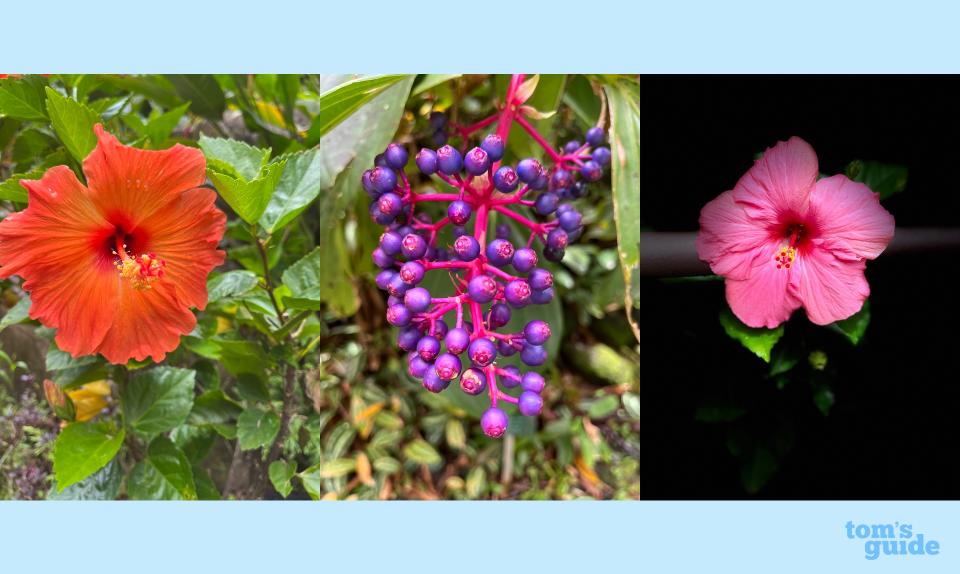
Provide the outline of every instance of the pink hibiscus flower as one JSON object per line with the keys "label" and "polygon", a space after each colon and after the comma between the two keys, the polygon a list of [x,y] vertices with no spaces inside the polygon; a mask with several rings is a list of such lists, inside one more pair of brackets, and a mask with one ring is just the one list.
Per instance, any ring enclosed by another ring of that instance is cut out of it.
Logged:
{"label": "pink hibiscus flower", "polygon": [[766,151],[737,183],[732,191],[726,191],[703,207],[700,218],[700,230],[696,242],[699,258],[710,265],[713,272],[725,278],[726,298],[734,314],[747,326],[774,328],[789,318],[793,311],[802,306],[813,323],[823,325],[847,318],[859,311],[870,292],[864,273],[865,260],[877,258],[894,236],[894,217],[879,204],[879,196],[863,184],[838,175],[817,180],[819,172],[816,154],[808,143],[796,136]]}

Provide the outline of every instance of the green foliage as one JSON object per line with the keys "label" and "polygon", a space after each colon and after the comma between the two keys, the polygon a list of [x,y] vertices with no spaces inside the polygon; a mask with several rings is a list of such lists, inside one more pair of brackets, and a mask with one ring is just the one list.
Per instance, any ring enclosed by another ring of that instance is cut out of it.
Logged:
{"label": "green foliage", "polygon": [[773,329],[759,328],[753,328],[746,325],[736,318],[728,308],[724,308],[719,315],[720,322],[728,336],[738,341],[746,348],[755,354],[766,362],[771,362],[771,351],[784,333],[784,326],[781,325]]}
{"label": "green foliage", "polygon": [[191,411],[193,404],[195,377],[194,371],[169,367],[158,367],[135,374],[123,389],[120,397],[124,412],[126,425],[139,435],[148,436],[167,431],[183,423]]}
{"label": "green foliage", "polygon": [[94,125],[100,121],[99,115],[88,107],[70,98],[64,96],[48,86],[46,90],[46,100],[52,126],[66,148],[77,162],[81,162],[94,149],[97,140],[93,130]]}
{"label": "green foliage", "polygon": [[54,471],[59,491],[86,478],[107,464],[117,453],[124,439],[124,428],[117,429],[106,423],[71,423],[59,433],[54,449]]}

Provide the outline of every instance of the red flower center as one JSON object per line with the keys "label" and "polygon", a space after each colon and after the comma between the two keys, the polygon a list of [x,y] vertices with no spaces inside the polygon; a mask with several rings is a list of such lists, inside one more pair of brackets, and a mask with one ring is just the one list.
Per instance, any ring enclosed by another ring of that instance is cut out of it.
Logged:
{"label": "red flower center", "polygon": [[143,290],[150,289],[152,284],[164,276],[166,263],[153,253],[143,253],[136,255],[119,233],[115,238],[115,245],[111,252],[114,257],[114,265],[122,278],[130,281],[134,289]]}

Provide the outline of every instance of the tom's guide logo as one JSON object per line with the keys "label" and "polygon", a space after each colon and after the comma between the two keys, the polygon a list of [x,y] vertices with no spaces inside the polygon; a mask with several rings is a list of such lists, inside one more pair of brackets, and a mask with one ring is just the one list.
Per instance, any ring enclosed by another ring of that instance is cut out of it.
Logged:
{"label": "tom's guide logo", "polygon": [[856,540],[863,543],[864,552],[866,560],[875,560],[883,556],[937,556],[941,551],[939,541],[927,537],[922,533],[915,531],[913,525],[898,522],[877,524],[856,523],[849,521],[844,525],[847,539]]}

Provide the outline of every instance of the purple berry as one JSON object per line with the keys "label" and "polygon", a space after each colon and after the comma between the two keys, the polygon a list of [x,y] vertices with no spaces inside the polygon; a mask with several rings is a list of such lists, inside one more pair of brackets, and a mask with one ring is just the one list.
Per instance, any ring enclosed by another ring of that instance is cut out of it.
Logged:
{"label": "purple berry", "polygon": [[444,145],[437,150],[437,162],[439,171],[444,174],[451,176],[460,172],[463,162],[461,154],[456,149],[449,145]]}
{"label": "purple berry", "polygon": [[453,328],[448,331],[444,339],[448,352],[457,355],[462,354],[468,346],[470,341],[470,336],[467,330],[463,328]]}
{"label": "purple berry", "polygon": [[497,355],[496,347],[489,339],[483,338],[477,338],[468,346],[468,356],[473,363],[480,367],[485,367],[494,361]]}
{"label": "purple berry", "polygon": [[387,255],[394,256],[400,254],[401,248],[402,236],[398,233],[394,231],[385,231],[380,237],[379,246]]}
{"label": "purple berry", "polygon": [[497,350],[499,355],[504,357],[508,357],[512,356],[516,354],[517,350],[512,343],[503,339],[497,340]]}
{"label": "purple berry", "polygon": [[446,389],[450,382],[440,378],[434,369],[428,369],[423,376],[423,386],[429,391],[433,393],[439,393]]}
{"label": "purple berry", "polygon": [[491,161],[486,151],[479,147],[474,147],[466,153],[463,162],[464,169],[471,175],[476,176],[480,175],[487,171],[491,164]]}
{"label": "purple berry", "polygon": [[577,151],[581,146],[580,142],[576,140],[571,140],[563,147],[563,151],[567,154],[571,154]]}
{"label": "purple berry", "polygon": [[545,321],[539,320],[533,320],[528,322],[523,331],[526,341],[531,344],[536,345],[542,345],[551,337],[551,330],[549,326]]}
{"label": "purple berry", "polygon": [[481,428],[486,435],[492,438],[498,438],[502,436],[508,427],[509,420],[505,412],[500,409],[495,407],[491,407],[481,416]]}
{"label": "purple berry", "polygon": [[444,339],[449,329],[448,325],[442,320],[437,320],[427,334],[434,337],[438,339]]}
{"label": "purple berry", "polygon": [[396,143],[392,143],[387,146],[384,155],[387,166],[395,170],[402,170],[408,162],[408,153],[406,148]]}
{"label": "purple berry", "polygon": [[399,274],[401,280],[409,285],[415,285],[421,282],[425,274],[425,268],[419,261],[410,261],[403,264],[400,269]]}
{"label": "purple berry", "polygon": [[541,268],[535,268],[530,273],[528,278],[531,288],[536,291],[540,291],[552,287],[553,283],[553,276],[548,270]]}
{"label": "purple berry", "polygon": [[488,303],[496,296],[498,288],[496,281],[488,275],[479,275],[470,280],[467,290],[469,297],[474,301],[481,304]]}
{"label": "purple berry", "polygon": [[396,274],[389,282],[387,286],[387,291],[391,296],[400,298],[404,297],[411,286],[403,281],[399,274]]}
{"label": "purple berry", "polygon": [[539,161],[532,158],[525,158],[518,163],[516,171],[519,178],[523,183],[529,184],[533,183],[539,178],[542,173],[543,169]]}
{"label": "purple berry", "polygon": [[513,279],[507,283],[504,289],[504,297],[508,303],[516,308],[521,308],[529,304],[531,295],[531,289],[529,283],[523,279]]}
{"label": "purple berry", "polygon": [[589,160],[584,162],[580,169],[581,178],[589,182],[595,182],[601,179],[603,175],[602,167],[595,161]]}
{"label": "purple berry", "polygon": [[395,305],[388,308],[386,316],[388,322],[392,325],[400,327],[406,326],[411,323],[412,315],[410,310],[403,305]]}
{"label": "purple berry", "polygon": [[428,369],[432,367],[431,363],[425,360],[419,355],[416,353],[410,353],[408,360],[408,373],[415,378],[422,378]]}
{"label": "purple berry", "polygon": [[572,185],[573,181],[572,174],[568,171],[561,168],[557,168],[550,178],[551,189],[556,190],[568,188]]}
{"label": "purple berry", "polygon": [[606,166],[610,164],[611,160],[611,153],[609,148],[605,147],[599,147],[592,151],[592,157],[595,162],[602,166]]}
{"label": "purple berry", "polygon": [[[548,245],[543,250],[543,254],[545,259],[552,262],[557,263],[561,262],[565,255],[565,248],[561,247],[557,247]],[[566,240],[569,241],[569,238]]]}
{"label": "purple berry", "polygon": [[391,192],[387,192],[378,197],[377,204],[382,213],[394,219],[400,212],[403,206],[401,198],[397,195]]}
{"label": "purple berry", "polygon": [[538,393],[542,392],[545,386],[545,380],[541,375],[533,371],[529,371],[522,376],[521,383],[522,390]]}
{"label": "purple berry", "polygon": [[407,352],[415,351],[420,339],[424,336],[420,329],[414,326],[410,326],[402,329],[400,331],[397,338],[397,346]]}
{"label": "purple berry", "polygon": [[468,222],[472,214],[472,210],[470,206],[466,201],[460,200],[454,200],[449,205],[447,211],[447,215],[452,222],[457,225],[463,225]]}
{"label": "purple berry", "polygon": [[486,253],[487,259],[493,264],[499,266],[510,265],[514,254],[514,248],[512,244],[505,239],[493,239],[487,246]]}
{"label": "purple berry", "polygon": [[506,325],[510,321],[512,313],[509,306],[502,303],[497,303],[492,305],[489,312],[489,329],[496,329]]}
{"label": "purple berry", "polygon": [[414,260],[422,258],[426,252],[428,246],[425,240],[421,236],[414,233],[409,233],[402,239],[401,248],[402,254],[409,260]]}
{"label": "purple berry", "polygon": [[404,304],[407,309],[414,313],[420,313],[426,311],[429,307],[431,303],[431,297],[429,291],[426,289],[421,287],[417,287],[408,290],[404,296]]}
{"label": "purple berry", "polygon": [[388,269],[393,267],[394,262],[394,258],[386,253],[379,247],[372,252],[372,258],[376,266],[382,269]]}
{"label": "purple berry", "polygon": [[525,391],[520,394],[518,402],[518,409],[521,414],[527,416],[535,416],[539,415],[543,407],[543,399],[539,394],[529,391]]}
{"label": "purple berry", "polygon": [[436,372],[440,379],[445,381],[449,381],[459,376],[461,369],[461,361],[456,355],[449,353],[444,353],[437,358],[434,365]]}
{"label": "purple berry", "polygon": [[431,137],[431,141],[434,146],[441,146],[445,145],[448,141],[448,134],[444,131],[440,130],[433,133]]}
{"label": "purple berry", "polygon": [[426,175],[431,175],[437,172],[438,166],[438,156],[436,152],[428,148],[422,148],[418,153],[415,159],[415,162],[419,170]]}
{"label": "purple berry", "polygon": [[576,181],[569,189],[569,197],[573,199],[578,199],[584,197],[586,194],[587,188],[585,184],[581,181]]}
{"label": "purple berry", "polygon": [[488,155],[491,161],[498,161],[503,157],[504,151],[504,143],[501,137],[496,134],[490,134],[484,138],[480,146]]}
{"label": "purple berry", "polygon": [[559,202],[559,198],[557,194],[553,192],[544,192],[537,197],[534,204],[534,209],[537,214],[545,217],[556,211]]}
{"label": "purple berry", "polygon": [[529,184],[530,189],[537,190],[542,190],[547,188],[549,183],[549,179],[546,174],[547,173],[542,173],[535,181]]}
{"label": "purple berry", "polygon": [[513,267],[518,271],[522,273],[526,273],[536,266],[538,258],[535,250],[526,247],[515,250],[512,260]]}
{"label": "purple berry", "polygon": [[455,240],[453,246],[453,250],[457,257],[462,261],[472,261],[477,258],[480,252],[480,246],[477,240],[472,235],[462,235]]}
{"label": "purple berry", "polygon": [[569,233],[580,227],[582,220],[582,216],[577,210],[570,209],[558,215],[558,219],[560,227]]}
{"label": "purple berry", "polygon": [[371,185],[373,189],[381,194],[391,192],[397,184],[397,177],[394,171],[386,167],[377,167],[372,170],[370,177]]}
{"label": "purple berry", "polygon": [[373,200],[370,204],[368,212],[373,221],[380,225],[387,225],[393,222],[396,217],[397,216],[383,213],[380,208],[377,200]]}
{"label": "purple berry", "polygon": [[463,371],[460,380],[460,386],[463,391],[470,395],[479,395],[485,390],[487,384],[485,374],[480,370],[472,367]]}
{"label": "purple berry", "polygon": [[429,121],[430,125],[434,130],[438,130],[444,128],[447,124],[447,116],[442,112],[431,112],[429,116]]}
{"label": "purple berry", "polygon": [[498,239],[508,239],[511,234],[510,228],[506,223],[501,223],[496,225],[495,232],[495,237]]}
{"label": "purple berry", "polygon": [[568,244],[568,236],[567,232],[559,228],[555,228],[548,233],[546,241],[547,247],[558,249],[564,249]]}
{"label": "purple berry", "polygon": [[520,354],[521,361],[530,366],[537,366],[541,365],[546,361],[547,355],[546,351],[541,345],[525,345]]}
{"label": "purple berry", "polygon": [[594,127],[587,130],[585,139],[587,143],[592,147],[596,147],[602,144],[604,140],[604,130],[600,127]]}
{"label": "purple berry", "polygon": [[376,277],[375,281],[379,289],[386,291],[388,288],[390,282],[397,273],[391,270],[386,269],[379,272]]}
{"label": "purple berry", "polygon": [[548,303],[553,299],[554,293],[552,288],[548,288],[543,290],[534,290],[531,295],[531,303],[538,305],[542,305]]}
{"label": "purple berry", "polygon": [[380,194],[373,185],[372,179],[371,178],[373,170],[369,169],[364,171],[361,178],[361,182],[363,187],[365,191],[372,199],[376,199]]}
{"label": "purple berry", "polygon": [[513,192],[517,187],[519,183],[519,180],[515,171],[509,166],[502,166],[494,173],[493,180],[494,186],[499,192],[508,193]]}
{"label": "purple berry", "polygon": [[417,345],[417,355],[425,361],[430,362],[434,361],[440,353],[440,343],[437,338],[428,335],[421,338]]}
{"label": "purple berry", "polygon": [[510,365],[503,368],[502,371],[501,385],[505,388],[514,388],[520,385],[521,379],[520,371],[516,366]]}

